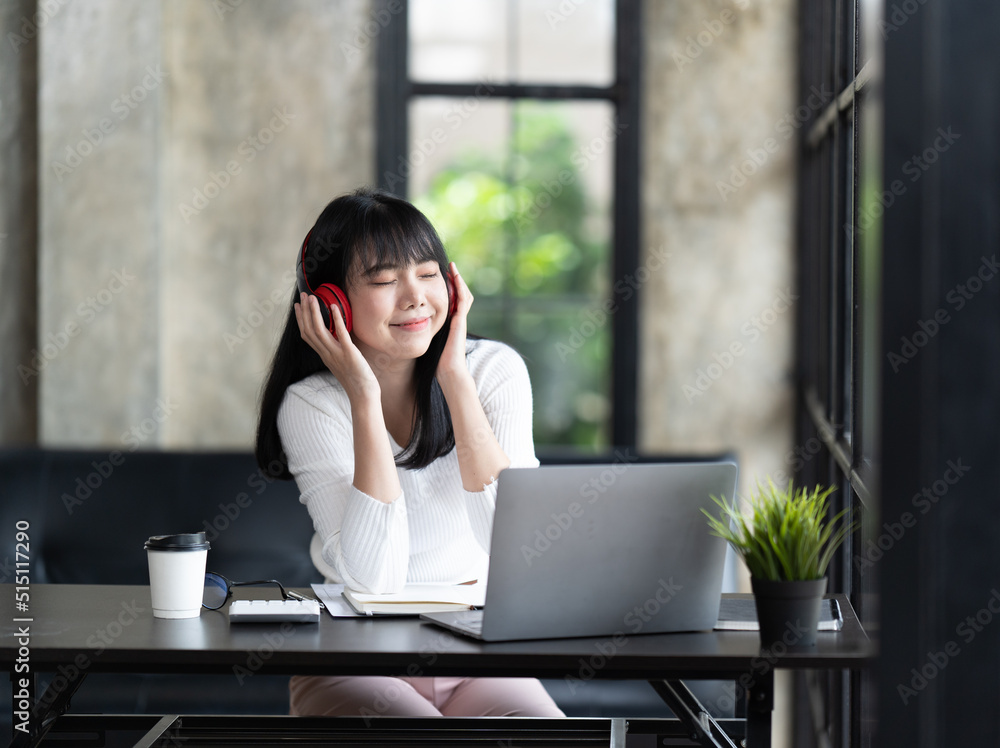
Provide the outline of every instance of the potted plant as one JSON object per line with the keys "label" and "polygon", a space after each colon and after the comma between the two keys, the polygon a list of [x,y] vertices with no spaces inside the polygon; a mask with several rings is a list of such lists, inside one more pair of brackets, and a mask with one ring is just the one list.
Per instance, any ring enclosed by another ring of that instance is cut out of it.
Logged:
{"label": "potted plant", "polygon": [[[750,571],[762,642],[765,647],[784,639],[785,646],[814,646],[822,600],[827,584],[825,573],[834,553],[856,525],[846,519],[847,508],[828,520],[828,498],[835,487],[794,488],[791,481],[785,489],[778,488],[769,477],[766,486],[758,482],[748,501],[749,511],[745,514],[736,500],[729,504],[724,497],[711,497],[722,509],[721,517],[716,517],[705,509],[711,533],[725,539],[742,558]],[[785,632],[793,633],[790,642]]]}

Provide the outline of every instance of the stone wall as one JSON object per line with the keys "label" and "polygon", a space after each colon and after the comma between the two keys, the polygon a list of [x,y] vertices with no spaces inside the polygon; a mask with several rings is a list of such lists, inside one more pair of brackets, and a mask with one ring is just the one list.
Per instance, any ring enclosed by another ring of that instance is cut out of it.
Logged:
{"label": "stone wall", "polygon": [[[373,46],[369,0],[297,0],[279,3],[192,0],[52,2],[33,38],[40,65],[40,295],[34,291],[33,219],[17,195],[35,195],[31,165],[17,160],[29,152],[33,125],[15,112],[34,78],[24,48],[5,50],[0,86],[0,165],[3,169],[0,233],[4,368],[0,384],[4,444],[34,440],[35,385],[39,385],[40,443],[50,446],[181,448],[245,448],[251,445],[257,394],[291,290],[294,250],[329,197],[373,179]],[[646,2],[642,204],[647,267],[669,254],[644,285],[640,346],[640,446],[648,452],[738,450],[745,478],[789,467],[791,390],[793,145],[795,130],[793,4],[788,0],[706,0],[696,3]],[[34,2],[3,0],[2,23],[15,31],[36,11]],[[15,362],[29,365],[32,347],[46,354],[26,387],[14,372]]]}
{"label": "stone wall", "polygon": [[668,255],[662,270],[652,273],[643,289],[640,338],[640,445],[650,452],[706,452],[735,449],[741,461],[741,490],[749,489],[752,477],[791,471],[786,456],[791,446],[794,291],[793,263],[795,111],[794,78],[796,66],[794,4],[788,0],[703,0],[697,3],[647,2],[642,160],[643,244],[651,267],[655,267],[654,251]]}
{"label": "stone wall", "polygon": [[371,9],[365,0],[270,2],[171,0],[158,3],[105,0],[65,4],[41,30],[41,270],[40,339],[50,333],[67,341],[41,372],[41,443],[47,446],[118,446],[152,448],[247,448],[252,442],[257,394],[292,292],[295,252],[308,228],[329,198],[373,179],[373,43],[362,31]]}

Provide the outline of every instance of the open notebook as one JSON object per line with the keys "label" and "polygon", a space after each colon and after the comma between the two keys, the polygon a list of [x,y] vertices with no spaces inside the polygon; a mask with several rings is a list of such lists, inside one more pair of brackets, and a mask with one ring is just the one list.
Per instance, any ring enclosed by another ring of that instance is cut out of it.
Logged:
{"label": "open notebook", "polygon": [[457,585],[415,584],[406,585],[399,593],[373,594],[358,592],[345,587],[343,597],[356,613],[367,615],[416,615],[436,612],[466,610],[484,606],[486,584],[480,583]]}
{"label": "open notebook", "polygon": [[[715,626],[715,630],[730,630],[753,631],[759,630],[755,602],[751,597],[741,598],[723,598],[720,605],[719,619]],[[822,603],[820,618],[818,625],[818,631],[838,631],[842,628],[843,620],[839,604],[835,598],[825,598]]]}

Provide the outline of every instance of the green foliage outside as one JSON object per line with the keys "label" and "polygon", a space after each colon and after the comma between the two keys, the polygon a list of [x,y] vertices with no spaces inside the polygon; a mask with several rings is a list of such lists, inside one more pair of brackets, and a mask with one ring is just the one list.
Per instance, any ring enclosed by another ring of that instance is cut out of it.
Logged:
{"label": "green foliage outside", "polygon": [[607,208],[590,205],[584,190],[577,145],[563,118],[550,106],[519,104],[516,109],[514,155],[466,152],[434,176],[428,191],[414,200],[440,233],[451,258],[457,263],[476,300],[470,315],[470,332],[508,342],[525,357],[534,390],[536,444],[596,449],[608,445],[610,408],[610,320],[601,321],[600,310],[610,292],[608,265],[610,254],[605,223]]}

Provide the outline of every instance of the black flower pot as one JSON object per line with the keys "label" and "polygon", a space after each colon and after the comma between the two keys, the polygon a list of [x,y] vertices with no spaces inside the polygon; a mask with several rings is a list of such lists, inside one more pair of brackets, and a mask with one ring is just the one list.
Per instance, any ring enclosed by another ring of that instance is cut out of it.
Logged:
{"label": "black flower pot", "polygon": [[762,648],[771,649],[777,646],[790,650],[807,648],[815,646],[822,601],[827,587],[827,579],[800,581],[776,581],[759,579],[752,577],[751,582],[760,629]]}

